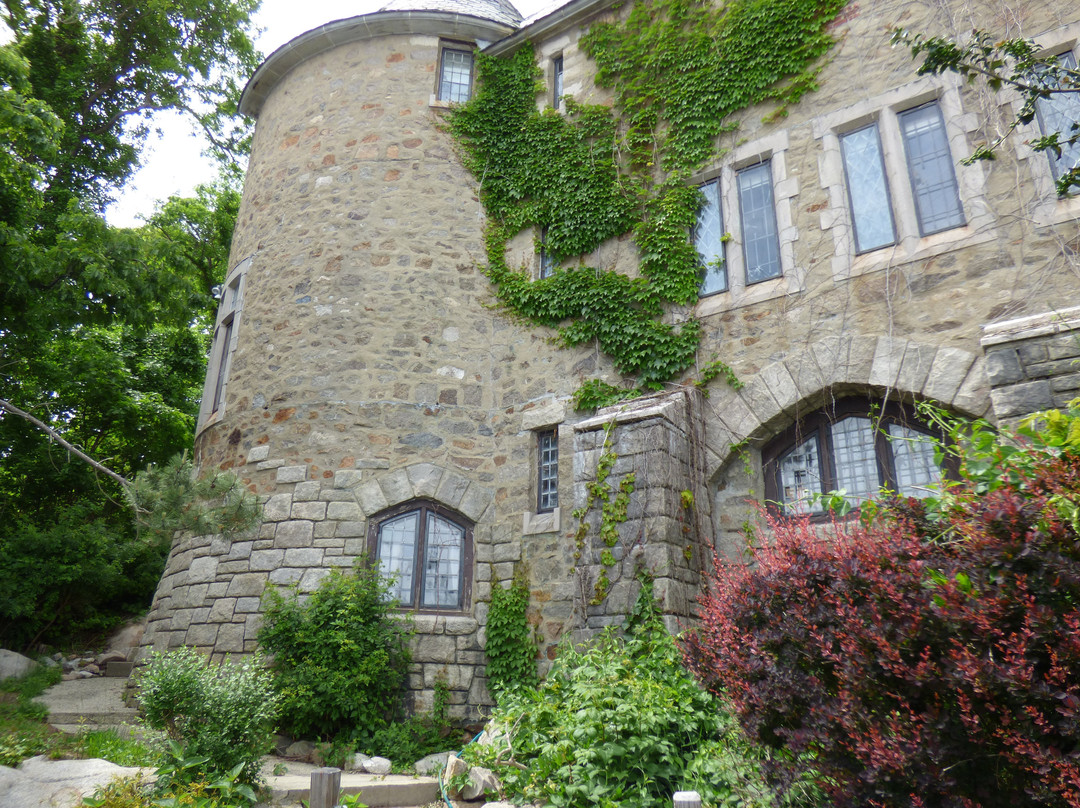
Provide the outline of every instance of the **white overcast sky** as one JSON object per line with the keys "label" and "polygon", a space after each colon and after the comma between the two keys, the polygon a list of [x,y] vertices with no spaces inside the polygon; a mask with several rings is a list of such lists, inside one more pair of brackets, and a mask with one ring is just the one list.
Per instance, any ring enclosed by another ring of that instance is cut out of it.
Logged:
{"label": "white overcast sky", "polygon": [[[205,145],[192,127],[177,113],[156,115],[152,125],[161,131],[160,138],[152,133],[142,154],[142,168],[134,175],[107,214],[110,223],[120,226],[135,226],[153,212],[154,205],[172,195],[191,195],[196,184],[212,181],[216,174],[213,163],[200,155]],[[255,44],[267,56],[277,48],[306,31],[330,21],[372,12],[385,5],[387,0],[263,0],[261,8],[255,17],[255,23],[262,32]],[[552,5],[552,0],[511,0],[526,18]]]}

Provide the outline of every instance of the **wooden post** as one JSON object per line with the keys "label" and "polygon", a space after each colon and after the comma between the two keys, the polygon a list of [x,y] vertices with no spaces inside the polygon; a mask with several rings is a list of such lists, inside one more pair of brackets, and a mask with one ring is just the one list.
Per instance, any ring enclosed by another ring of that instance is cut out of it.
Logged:
{"label": "wooden post", "polygon": [[334,808],[338,803],[340,792],[341,770],[337,768],[325,767],[311,771],[310,798],[310,808]]}
{"label": "wooden post", "polygon": [[[695,791],[680,791],[673,794],[673,808],[701,808],[702,803],[700,795]],[[313,802],[312,808],[316,808]]]}

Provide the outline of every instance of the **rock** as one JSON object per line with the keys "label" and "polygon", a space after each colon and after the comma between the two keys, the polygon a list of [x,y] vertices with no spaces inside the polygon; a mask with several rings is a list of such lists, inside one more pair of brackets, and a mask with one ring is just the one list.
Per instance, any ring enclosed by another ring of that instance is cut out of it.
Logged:
{"label": "rock", "polygon": [[39,663],[48,668],[54,668],[59,667],[59,662],[51,657],[46,656],[39,659]]}
{"label": "rock", "polygon": [[91,671],[87,670],[80,670],[72,672],[72,677],[76,679],[84,679],[93,678],[95,674]]}
{"label": "rock", "polygon": [[483,808],[519,808],[514,803],[507,801],[493,801],[484,803]]}
{"label": "rock", "polygon": [[123,654],[123,659],[118,661],[134,661],[134,651],[140,646],[146,625],[145,619],[126,624],[110,636],[106,644],[107,651],[115,651]]}
{"label": "rock", "polygon": [[110,662],[127,662],[127,655],[123,652],[116,650],[111,650],[100,654],[95,659],[95,663],[99,668],[103,668]]}
{"label": "rock", "polygon": [[296,741],[288,746],[285,750],[284,756],[292,759],[305,760],[309,759],[312,755],[315,749],[315,744],[309,741]]}
{"label": "rock", "polygon": [[364,763],[364,770],[371,774],[382,775],[387,775],[391,773],[392,767],[392,763],[389,759],[381,757],[370,757]]}
{"label": "rock", "polygon": [[94,674],[98,674],[101,672],[101,668],[95,663],[90,663],[83,668],[84,671]]}
{"label": "rock", "polygon": [[152,778],[152,768],[121,767],[101,759],[52,761],[41,755],[24,761],[17,769],[0,766],[0,805],[22,808],[50,808],[54,806],[82,804],[82,799],[93,795],[96,789],[119,777],[133,777]]}
{"label": "rock", "polygon": [[475,801],[483,798],[486,793],[493,792],[498,793],[501,789],[501,783],[492,771],[483,767],[472,767],[469,771],[469,782],[461,791],[461,798],[467,801]]}
{"label": "rock", "polygon": [[459,775],[464,774],[469,771],[468,765],[455,754],[450,753],[447,758],[445,768],[443,772],[443,782],[447,784],[447,792],[451,799],[460,799],[462,790],[449,785],[451,779]]}
{"label": "rock", "polygon": [[359,752],[354,754],[347,764],[347,771],[366,772],[365,764],[371,758],[367,755]]}
{"label": "rock", "polygon": [[23,677],[39,666],[37,662],[16,652],[0,648],[0,680]]}
{"label": "rock", "polygon": [[416,774],[424,776],[434,776],[440,771],[446,768],[448,756],[452,753],[448,752],[442,752],[429,755],[415,762],[414,767]]}
{"label": "rock", "polygon": [[273,742],[275,753],[279,756],[284,756],[288,747],[293,743],[293,739],[288,736],[279,734],[275,734],[273,737]]}

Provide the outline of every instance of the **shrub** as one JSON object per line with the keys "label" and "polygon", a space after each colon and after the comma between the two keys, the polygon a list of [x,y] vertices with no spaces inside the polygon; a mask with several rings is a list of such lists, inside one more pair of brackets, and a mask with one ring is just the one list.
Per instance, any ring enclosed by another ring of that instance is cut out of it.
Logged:
{"label": "shrub", "polygon": [[701,689],[683,667],[678,649],[652,607],[651,586],[644,586],[640,602],[647,604],[641,620],[625,638],[609,630],[584,649],[563,645],[550,673],[539,689],[508,692],[493,716],[492,726],[503,733],[491,745],[467,747],[466,756],[495,769],[514,801],[540,801],[551,806],[619,806],[627,808],[668,805],[675,790],[695,788],[712,804],[737,804],[750,808],[772,804],[756,775],[756,756],[741,739],[737,727],[717,697]]}
{"label": "shrub", "polygon": [[1080,597],[1080,544],[1075,515],[1080,485],[1080,458],[1066,451],[1058,456],[1029,446],[1027,458],[1010,462],[1008,474],[993,471],[994,486],[957,487],[939,502],[908,500],[885,505],[884,516],[866,527],[848,521],[823,532],[803,520],[772,520],[773,542],[756,550],[754,566],[718,564],[709,593],[702,599],[702,628],[689,645],[689,660],[700,678],[715,690],[726,692],[751,740],[788,754],[772,756],[764,766],[779,789],[812,767],[835,806],[1080,806]]}
{"label": "shrub", "polygon": [[265,621],[258,638],[263,647],[273,655],[274,684],[283,704],[283,727],[294,734],[329,738],[359,730],[372,733],[403,714],[403,693],[410,659],[406,642],[412,628],[402,619],[394,616],[394,603],[388,599],[388,583],[363,557],[359,559],[351,576],[334,571],[304,603],[294,591],[288,599],[272,588],[265,596]]}
{"label": "shrub", "polygon": [[221,777],[240,767],[236,775],[241,783],[256,783],[259,773],[260,758],[271,748],[274,724],[278,713],[278,699],[273,690],[272,681],[261,657],[254,656],[237,663],[211,664],[194,648],[182,648],[165,654],[155,653],[140,676],[138,699],[148,726],[165,732],[172,744],[169,753],[172,758],[189,761],[204,757],[198,768],[190,767],[183,774],[188,781],[202,776]]}

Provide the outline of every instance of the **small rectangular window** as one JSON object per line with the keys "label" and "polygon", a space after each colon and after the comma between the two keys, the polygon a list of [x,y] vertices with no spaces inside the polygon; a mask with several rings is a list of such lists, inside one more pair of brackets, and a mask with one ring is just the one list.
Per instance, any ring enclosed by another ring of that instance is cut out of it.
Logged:
{"label": "small rectangular window", "polygon": [[718,178],[704,184],[700,188],[705,197],[705,202],[697,215],[697,220],[693,233],[694,244],[705,268],[699,291],[699,297],[727,291],[728,281],[725,252],[724,232],[720,192],[720,182]]}
{"label": "small rectangular window", "polygon": [[[1077,133],[1073,128],[1080,120],[1080,91],[1079,92],[1055,93],[1037,101],[1036,110],[1041,134],[1045,136],[1056,132],[1060,143],[1066,141]],[[1052,150],[1046,150],[1054,180],[1059,180],[1063,174],[1080,165],[1080,142],[1062,147],[1060,157]],[[1066,52],[1057,59],[1060,67],[1069,70],[1076,70],[1076,60],[1071,52]],[[1074,184],[1069,191],[1074,193],[1080,192],[1080,188]]]}
{"label": "small rectangular window", "polygon": [[471,51],[458,49],[444,48],[442,54],[438,97],[438,101],[457,103],[463,103],[469,100],[471,89],[473,55]]}
{"label": "small rectangular window", "polygon": [[896,238],[889,189],[884,165],[878,125],[874,123],[868,126],[842,135],[840,141],[848,193],[848,199],[854,227],[856,253],[860,254],[895,244]]}
{"label": "small rectangular window", "polygon": [[553,275],[558,262],[550,252],[547,247],[547,240],[548,228],[544,226],[541,230],[540,245],[540,263],[538,276],[540,279],[547,278]]}
{"label": "small rectangular window", "polygon": [[558,506],[558,451],[557,428],[537,431],[538,487],[537,512],[541,513],[554,511]]}
{"label": "small rectangular window", "polygon": [[747,285],[778,277],[782,274],[780,260],[778,234],[770,161],[766,161],[738,172],[737,183]]}
{"label": "small rectangular window", "polygon": [[959,197],[955,170],[941,111],[937,103],[933,102],[898,114],[921,237],[965,225],[965,220]]}
{"label": "small rectangular window", "polygon": [[563,56],[560,55],[552,59],[553,108],[557,110],[561,109],[561,98],[564,94],[563,83]]}
{"label": "small rectangular window", "polygon": [[230,358],[233,346],[236,320],[241,305],[240,288],[243,277],[242,268],[222,289],[218,320],[215,330],[210,358],[214,382],[210,400],[210,414],[216,413],[224,408],[224,399]]}

